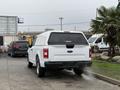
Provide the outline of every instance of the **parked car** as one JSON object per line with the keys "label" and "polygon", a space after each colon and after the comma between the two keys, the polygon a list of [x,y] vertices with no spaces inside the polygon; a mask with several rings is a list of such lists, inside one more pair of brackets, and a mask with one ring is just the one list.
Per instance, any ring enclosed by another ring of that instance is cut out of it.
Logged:
{"label": "parked car", "polygon": [[108,44],[107,45],[103,36],[103,34],[95,34],[91,36],[88,40],[88,42],[89,42],[93,52],[97,52],[106,51],[109,49],[109,45]]}
{"label": "parked car", "polygon": [[17,55],[22,55],[23,56],[27,55],[27,51],[29,46],[27,41],[14,41],[9,44],[11,45],[8,45],[8,55],[13,57]]}
{"label": "parked car", "polygon": [[32,47],[28,49],[28,66],[30,69],[33,65],[33,63],[36,67],[36,72],[39,78],[45,75],[46,70],[53,69],[61,70],[62,69],[73,69],[76,74],[80,75],[82,74],[85,67],[91,66],[91,56],[90,47],[85,36],[82,32],[72,31],[67,32],[63,31],[47,31],[37,36],[36,38],[33,42],[33,46]]}

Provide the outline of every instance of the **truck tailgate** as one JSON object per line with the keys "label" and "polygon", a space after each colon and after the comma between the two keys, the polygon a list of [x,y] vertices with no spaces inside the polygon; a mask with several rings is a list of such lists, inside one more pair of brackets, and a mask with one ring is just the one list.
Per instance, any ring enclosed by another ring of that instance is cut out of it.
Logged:
{"label": "truck tailgate", "polygon": [[49,57],[50,61],[88,61],[89,59],[89,46],[87,45],[75,45],[74,48],[66,48],[66,45],[51,45],[49,49],[51,49],[49,51],[50,59]]}

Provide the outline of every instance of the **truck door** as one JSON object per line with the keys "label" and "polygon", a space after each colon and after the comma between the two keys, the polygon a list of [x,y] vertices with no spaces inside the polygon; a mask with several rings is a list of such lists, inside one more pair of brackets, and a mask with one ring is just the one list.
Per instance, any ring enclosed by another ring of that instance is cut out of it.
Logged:
{"label": "truck door", "polygon": [[29,55],[29,59],[30,59],[32,63],[35,63],[34,53],[35,55],[34,51],[35,45],[34,47],[36,40],[36,38],[34,38],[32,44],[31,49],[30,47],[28,51]]}

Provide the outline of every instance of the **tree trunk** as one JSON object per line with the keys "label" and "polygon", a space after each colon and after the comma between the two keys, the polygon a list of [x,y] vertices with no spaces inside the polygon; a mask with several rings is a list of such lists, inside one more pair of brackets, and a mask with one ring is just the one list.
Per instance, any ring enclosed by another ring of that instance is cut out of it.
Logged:
{"label": "tree trunk", "polygon": [[115,47],[110,45],[108,52],[108,56],[113,57],[115,54]]}
{"label": "tree trunk", "polygon": [[115,47],[113,45],[112,50],[112,58],[115,54]]}
{"label": "tree trunk", "polygon": [[108,51],[108,56],[111,56],[111,44]]}

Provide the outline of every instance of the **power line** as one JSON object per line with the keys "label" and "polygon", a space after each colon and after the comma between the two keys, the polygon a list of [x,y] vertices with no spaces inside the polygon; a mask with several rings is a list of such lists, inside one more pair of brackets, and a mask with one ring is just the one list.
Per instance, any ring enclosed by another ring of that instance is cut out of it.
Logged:
{"label": "power line", "polygon": [[[45,24],[43,25],[18,25],[20,26],[24,26],[22,27],[27,26],[56,26],[61,24]],[[77,23],[65,23],[61,25],[74,25],[79,24],[77,25],[82,24],[87,24],[91,22],[79,22]]]}

